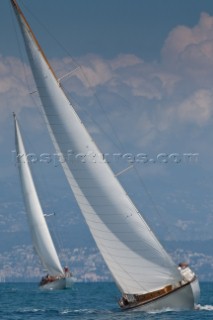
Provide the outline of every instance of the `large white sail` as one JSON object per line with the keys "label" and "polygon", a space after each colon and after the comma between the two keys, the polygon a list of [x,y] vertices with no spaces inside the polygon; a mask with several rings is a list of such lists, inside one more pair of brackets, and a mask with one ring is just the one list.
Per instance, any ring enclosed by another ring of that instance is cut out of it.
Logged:
{"label": "large white sail", "polygon": [[140,294],[160,288],[168,284],[177,283],[181,278],[176,266],[154,235],[114,175],[108,164],[103,161],[93,161],[101,153],[82,123],[66,96],[23,15],[17,5],[15,0],[11,0],[19,21],[35,80],[42,103],[44,113],[56,150],[64,155],[66,160],[62,165],[74,195],[85,218],[89,228],[105,261],[109,268],[120,290],[126,293]]}
{"label": "large white sail", "polygon": [[37,194],[32,177],[28,162],[27,156],[23,142],[18,123],[16,118],[14,114],[16,145],[17,159],[17,164],[19,169],[20,177],[23,193],[25,205],[33,243],[35,249],[43,265],[48,271],[52,275],[56,275],[63,274],[63,269],[61,265],[49,232],[43,213]]}

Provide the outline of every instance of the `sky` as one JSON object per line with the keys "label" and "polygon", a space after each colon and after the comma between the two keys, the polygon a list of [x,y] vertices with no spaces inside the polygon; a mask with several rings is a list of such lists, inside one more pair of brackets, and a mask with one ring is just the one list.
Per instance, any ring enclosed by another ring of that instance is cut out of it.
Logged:
{"label": "sky", "polygon": [[[18,2],[59,78],[70,73],[62,82],[80,116],[104,153],[121,153],[121,157],[110,159],[110,164],[117,173],[134,164],[134,169],[129,169],[118,177],[148,221],[161,238],[170,239],[202,240],[212,238],[213,216],[213,205],[212,194],[213,186],[212,153],[213,119],[213,0],[82,0],[23,0]],[[38,155],[44,152],[55,153],[39,110],[39,100],[36,94],[31,94],[35,89],[20,33],[8,0],[1,0],[0,5],[0,142],[1,152],[0,181],[1,207],[0,216],[2,228],[8,228],[9,221],[5,214],[9,205],[10,217],[13,221],[13,230],[20,230],[24,227],[15,215],[16,211],[22,211],[20,188],[14,158],[14,140],[12,112],[16,111],[25,139],[28,150]],[[42,164],[37,161],[33,166],[43,202],[54,203],[58,206],[63,197],[63,207],[72,225],[74,219],[69,214],[75,207],[76,217],[80,216],[67,184],[59,163]]]}

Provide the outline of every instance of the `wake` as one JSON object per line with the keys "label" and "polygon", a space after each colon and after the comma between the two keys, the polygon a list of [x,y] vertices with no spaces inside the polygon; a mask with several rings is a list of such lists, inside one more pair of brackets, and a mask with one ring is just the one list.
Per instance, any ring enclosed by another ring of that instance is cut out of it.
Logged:
{"label": "wake", "polygon": [[[213,305],[203,305],[203,306],[199,304],[196,304],[194,310],[197,311],[213,311]],[[150,311],[146,312],[150,314],[155,314],[169,312],[176,312],[177,310],[169,308],[165,308],[161,310]],[[139,310],[135,310],[133,311],[137,311]]]}
{"label": "wake", "polygon": [[202,306],[199,304],[195,306],[195,309],[198,310],[213,311],[213,305],[206,305]]}

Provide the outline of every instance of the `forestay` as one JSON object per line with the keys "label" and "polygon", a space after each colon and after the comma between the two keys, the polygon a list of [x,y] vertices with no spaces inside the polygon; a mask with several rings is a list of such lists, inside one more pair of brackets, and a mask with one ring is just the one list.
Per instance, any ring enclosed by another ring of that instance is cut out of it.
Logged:
{"label": "forestay", "polygon": [[24,146],[18,123],[16,118],[14,115],[15,129],[16,145],[17,159],[17,163],[19,170],[26,211],[30,228],[33,244],[36,251],[43,265],[48,271],[52,275],[63,274],[63,269],[61,265],[49,232],[43,213],[37,194],[34,184],[29,166],[26,152]]}
{"label": "forestay", "polygon": [[33,34],[21,12],[19,11],[18,17],[24,38],[31,66],[43,107],[45,118],[57,151],[64,155],[65,161],[62,165],[70,185],[91,232],[120,290],[126,293],[142,293],[159,288],[171,283],[175,283],[180,280],[180,275],[174,263],[158,241],[124,190],[108,165],[103,161],[94,161],[101,153],[84,126],[67,98]]}

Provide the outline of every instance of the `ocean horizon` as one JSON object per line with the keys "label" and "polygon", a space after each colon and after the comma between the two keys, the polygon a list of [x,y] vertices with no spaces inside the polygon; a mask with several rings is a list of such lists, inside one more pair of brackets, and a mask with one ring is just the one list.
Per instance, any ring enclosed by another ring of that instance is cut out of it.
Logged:
{"label": "ocean horizon", "polygon": [[120,294],[114,283],[110,282],[88,283],[75,283],[73,288],[59,291],[47,291],[45,292],[40,290],[37,283],[23,283],[10,282],[6,283],[0,283],[0,320],[43,319],[69,319],[94,320],[92,319],[107,320],[115,319],[124,320],[136,320],[140,319],[151,320],[156,319],[161,320],[179,319],[188,320],[213,319],[213,282],[200,282],[201,291],[201,295],[199,303],[196,310],[188,311],[180,311],[164,310],[160,312],[151,312],[147,313],[135,310],[127,311],[122,311],[117,304]]}

